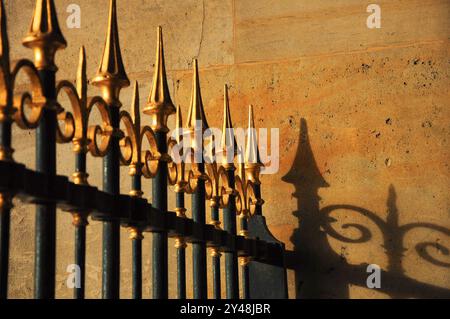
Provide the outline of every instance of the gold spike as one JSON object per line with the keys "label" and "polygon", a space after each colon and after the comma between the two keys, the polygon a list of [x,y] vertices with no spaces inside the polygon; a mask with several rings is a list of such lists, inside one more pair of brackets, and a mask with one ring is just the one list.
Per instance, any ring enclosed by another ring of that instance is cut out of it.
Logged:
{"label": "gold spike", "polygon": [[181,110],[179,104],[176,109],[176,121],[175,126],[176,130],[178,130],[176,133],[176,140],[178,144],[180,144],[182,140],[182,133],[180,130],[182,130],[182,115]]}
{"label": "gold spike", "polygon": [[7,32],[7,21],[5,9],[4,5],[3,0],[0,0],[0,51],[0,55],[1,63],[3,68],[3,72],[10,72],[9,44]]}
{"label": "gold spike", "polygon": [[151,121],[150,125],[155,132],[161,131],[162,132],[168,132],[167,121],[168,117],[176,112],[175,106],[173,105],[168,87],[165,66],[162,32],[161,26],[159,26],[157,30],[157,40],[156,59],[152,90],[148,99],[147,107],[142,112],[151,116]]}
{"label": "gold spike", "polygon": [[183,128],[182,127],[182,115],[181,110],[179,104],[176,109],[176,125],[175,125],[177,129]]}
{"label": "gold spike", "polygon": [[[224,86],[224,117],[222,131],[221,150],[222,154],[222,158],[223,164],[225,168],[230,168],[234,167],[234,157],[237,153],[237,144],[235,139],[233,126],[231,118],[228,93],[228,88],[226,84]],[[228,155],[232,147],[233,156]],[[233,143],[233,145],[229,144]]]}
{"label": "gold spike", "polygon": [[138,81],[135,81],[134,85],[132,101],[131,108],[131,114],[136,130],[136,132],[140,132],[137,134],[140,134],[141,124],[140,124],[139,95],[139,90]]}
{"label": "gold spike", "polygon": [[237,156],[238,156],[238,161],[237,159],[238,165],[238,176],[242,179],[240,180],[245,181],[245,154],[244,154],[242,149],[240,149]]}
{"label": "gold spike", "polygon": [[255,124],[254,123],[253,107],[251,104],[249,107],[248,135],[247,140],[245,158],[245,171],[248,176],[248,179],[255,183],[260,183],[259,177],[260,173],[260,170],[263,165],[260,159],[256,134]]}
{"label": "gold spike", "polygon": [[197,128],[197,122],[201,123],[203,132],[209,128],[204,111],[201,94],[199,77],[198,70],[198,63],[197,59],[193,59],[193,67],[194,71],[193,74],[193,78],[191,98],[190,105],[187,122],[187,126],[192,132]]}
{"label": "gold spike", "polygon": [[83,45],[80,49],[79,56],[79,62],[77,71],[76,84],[77,91],[80,98],[84,103],[87,99],[87,82],[86,61],[86,53],[85,48]]}
{"label": "gold spike", "polygon": [[130,85],[130,82],[124,68],[121,54],[117,19],[116,0],[110,0],[108,27],[104,50],[98,71],[96,77],[91,80],[91,84],[101,87],[103,92],[103,98],[112,106],[120,107],[121,103],[118,99],[119,93],[121,89]]}
{"label": "gold spike", "polygon": [[67,43],[60,29],[57,17],[55,6],[53,0],[37,0],[30,28],[28,34],[23,40],[23,45],[29,48],[33,49],[36,68],[42,70],[49,70],[56,71],[57,68],[54,62],[56,51],[66,47]]}
{"label": "gold spike", "polygon": [[[86,54],[84,46],[81,46],[79,53],[79,61],[77,69],[76,82],[76,89],[80,100],[79,109],[77,108],[74,109],[75,121],[75,136],[73,140],[74,147],[73,149],[75,153],[83,153],[88,151],[88,141],[87,137],[88,121],[87,91],[86,59]],[[81,180],[78,178],[79,173],[76,173],[73,175],[75,180]],[[81,174],[82,179],[85,174]]]}

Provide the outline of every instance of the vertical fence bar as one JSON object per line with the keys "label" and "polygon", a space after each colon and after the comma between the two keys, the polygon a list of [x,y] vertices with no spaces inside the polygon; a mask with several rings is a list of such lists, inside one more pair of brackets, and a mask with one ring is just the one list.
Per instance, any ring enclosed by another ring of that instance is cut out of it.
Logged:
{"label": "vertical fence bar", "polygon": [[[12,197],[7,193],[0,193],[0,300],[7,299],[8,281],[9,253],[10,229],[10,211],[12,207]],[[11,147],[11,120],[7,114],[1,114],[5,116],[4,121],[0,122],[0,160],[5,161],[12,161],[12,155],[13,151]],[[4,10],[2,2],[1,4],[2,15]]]}
{"label": "vertical fence bar", "polygon": [[[176,199],[176,206],[175,210],[178,218],[186,218],[185,197],[185,193],[187,185],[185,178],[185,164],[182,158],[184,156],[183,152],[178,151],[178,154],[170,154],[175,157],[182,156],[178,159],[173,157],[173,161],[168,166],[168,175],[170,184],[175,186],[174,188]],[[175,247],[177,251],[177,299],[186,299],[186,249],[187,245],[185,240],[181,235],[175,239]],[[182,147],[182,142],[183,138],[182,133],[182,114],[179,106],[177,106],[176,112],[175,139],[173,136],[170,138],[169,147],[172,147],[171,151],[174,151],[174,147]]]}
{"label": "vertical fence bar", "polygon": [[[185,253],[187,245],[183,237],[177,237],[176,240],[175,247],[177,250],[177,299],[186,299],[186,268]],[[178,188],[176,191],[176,212],[178,217],[186,218],[185,212],[184,193],[182,189]]]}
{"label": "vertical fence bar", "polygon": [[[206,261],[206,245],[204,242],[192,243],[193,249],[193,294],[195,299],[203,299],[207,298],[207,284]],[[192,209],[193,221],[201,224],[205,224],[205,182],[203,179],[199,178],[197,182],[197,187],[192,196]],[[198,163],[199,173],[204,173],[204,163]]]}
{"label": "vertical fence bar", "polygon": [[[103,248],[102,252],[103,266],[102,277],[103,281],[102,292],[104,299],[119,299],[120,253],[120,226],[119,221],[115,220],[103,221]],[[119,156],[119,146],[117,137],[113,137],[111,143],[109,151],[103,160],[103,191],[116,195],[120,193],[120,183],[119,179],[120,175]],[[119,109],[113,106],[110,108],[111,120],[111,124],[113,128],[117,129],[119,125],[118,117]]]}
{"label": "vertical fence bar", "polygon": [[[221,277],[220,266],[221,254],[218,248],[214,247],[211,250],[212,267],[213,283],[213,299],[221,299]],[[211,200],[211,224],[215,226],[218,229],[220,229],[219,212],[219,198],[215,198]]]}
{"label": "vertical fence bar", "polygon": [[[227,299],[239,299],[238,277],[237,256],[236,252],[225,252],[225,260],[226,282]],[[235,204],[234,195],[230,195],[230,199],[228,204],[223,210],[224,226],[224,230],[232,234],[236,235],[236,209]],[[227,172],[229,183],[230,188],[234,188],[234,170],[229,169]]]}
{"label": "vertical fence bar", "polygon": [[[132,176],[130,196],[134,197],[141,198],[143,194],[142,189],[142,182],[141,180],[143,172],[142,153],[142,139],[143,135],[141,126],[139,100],[139,86],[137,81],[135,81],[131,107],[131,117],[124,111],[121,112],[121,120],[125,121],[126,125],[125,124],[131,146],[129,169],[129,174]],[[142,299],[142,242],[143,238],[141,226],[132,224],[129,230],[132,243],[132,295],[133,299]]]}
{"label": "vertical fence bar", "polygon": [[[245,155],[245,163],[240,166],[241,170],[240,174],[245,184],[250,183],[252,192],[251,201],[248,201],[249,206],[243,212],[240,217],[241,226],[241,230],[240,234],[245,237],[248,237],[249,231],[249,217],[251,213],[254,216],[262,216],[262,206],[264,202],[261,196],[261,183],[260,178],[261,168],[264,166],[261,161],[258,147],[257,134],[254,121],[253,107],[251,104],[249,107],[248,134]],[[255,291],[250,286],[250,267],[249,263],[251,259],[250,257],[242,257],[241,261],[243,281],[243,297],[246,299],[252,297],[250,290]]]}
{"label": "vertical fence bar", "polygon": [[[77,71],[76,86],[79,102],[79,115],[81,119],[78,130],[82,134],[75,134],[73,141],[73,149],[75,153],[75,171],[72,175],[74,183],[80,185],[88,185],[88,175],[86,169],[88,146],[88,140],[86,136],[88,111],[87,110],[87,86],[86,63],[86,55],[85,48],[81,46],[79,57],[79,63]],[[73,218],[72,223],[75,228],[75,264],[80,268],[80,287],[74,288],[74,299],[85,299],[85,271],[86,249],[86,228],[88,224],[87,216],[87,212],[76,211],[71,214]],[[61,82],[58,86],[58,93],[64,86]]]}
{"label": "vertical fence bar", "polygon": [[86,243],[86,227],[88,223],[86,217],[82,214],[73,213],[73,218],[73,222],[72,222],[75,227],[75,264],[79,266],[80,272],[80,282],[81,286],[74,289],[74,299],[85,299],[85,277]]}
{"label": "vertical fence bar", "polygon": [[[168,116],[175,113],[176,109],[171,100],[167,82],[164,59],[164,54],[162,32],[161,26],[157,28],[157,40],[156,59],[152,89],[144,113],[150,115],[150,125],[154,132],[159,153],[161,154],[157,172],[152,181],[152,205],[156,208],[162,211],[167,211],[167,188],[168,184],[167,180],[168,176],[167,134],[169,130],[167,123]],[[162,231],[152,232],[152,248],[153,258],[152,262],[153,298],[158,299],[168,299],[168,237],[166,231]]]}
{"label": "vertical fence bar", "polygon": [[[250,259],[249,257],[241,257],[240,256],[239,261],[241,267],[242,277],[242,294],[243,292],[242,298],[245,299],[249,299],[250,295],[249,269],[248,266]],[[247,213],[243,213],[239,216],[240,224],[240,230],[239,235],[243,236],[247,238],[248,236],[248,232]]]}
{"label": "vertical fence bar", "polygon": [[[234,158],[237,153],[237,143],[236,143],[229,105],[228,90],[226,84],[224,87],[224,120],[222,134],[222,150],[223,154],[222,163],[228,182],[228,186],[231,191],[228,198],[228,202],[224,205],[223,212],[224,230],[235,236],[236,234],[236,207],[235,196],[235,172],[236,168],[234,164]],[[226,295],[227,299],[239,299],[239,287],[238,283],[239,279],[239,275],[237,261],[237,254],[235,250],[231,252],[225,252],[225,265],[226,287]]]}
{"label": "vertical fence bar", "polygon": [[[47,298],[54,298],[55,284],[56,218],[56,211],[54,203],[36,205],[35,252],[35,297],[38,299]],[[40,122],[36,132],[36,170],[51,175],[56,174],[56,114],[55,110],[45,108]],[[43,86],[43,91],[46,98],[51,99],[55,99],[55,72],[50,70],[41,70],[39,72]]]}
{"label": "vertical fence bar", "polygon": [[132,299],[142,299],[142,243],[143,237],[142,233],[140,229],[136,227],[132,227],[130,230],[130,238],[132,242]]}
{"label": "vertical fence bar", "polygon": [[[43,94],[47,100],[36,133],[36,170],[47,174],[51,176],[56,174],[56,108],[54,102],[56,98],[55,76],[57,68],[54,62],[55,53],[59,49],[65,48],[67,44],[59,28],[55,6],[53,0],[46,1],[42,0],[37,0],[32,23],[28,34],[23,41],[23,45],[34,50],[35,65],[39,72],[42,84]],[[55,267],[56,211],[54,202],[36,205],[35,244],[35,298],[40,299],[54,298],[55,290]]]}
{"label": "vertical fence bar", "polygon": [[[10,194],[6,193],[0,193],[0,300],[7,299],[8,281],[9,255],[10,233],[10,211],[12,207],[12,198]],[[13,119],[12,118],[13,109],[12,108],[12,92],[2,92],[6,98],[0,106],[0,161],[13,161],[13,157],[11,129]],[[7,31],[7,24],[4,4],[2,0],[0,3],[0,38],[1,44],[0,49],[1,67],[2,75],[7,82],[10,78],[10,68],[9,45]],[[5,83],[5,89],[11,90],[11,83]]]}
{"label": "vertical fence bar", "polygon": [[[168,299],[168,241],[167,232],[161,231],[152,233],[153,238],[152,242],[153,264],[153,299]],[[167,211],[167,163],[164,161],[160,161],[157,173],[152,182],[152,205],[156,208],[162,211]],[[158,149],[161,154],[167,154],[167,137],[166,132],[158,131],[155,133],[158,146]]]}
{"label": "vertical fence bar", "polygon": [[[119,127],[119,109],[122,105],[119,99],[121,89],[130,85],[130,82],[126,74],[123,64],[120,49],[120,45],[117,21],[116,4],[116,0],[110,0],[108,27],[105,45],[101,62],[96,77],[90,81],[92,84],[100,87],[102,92],[103,98],[107,104],[109,111],[111,121],[109,131],[111,137],[111,141],[106,155],[103,159],[103,190],[116,196],[120,191],[120,154],[119,141],[122,136]],[[120,222],[117,220],[105,220],[103,223],[103,240],[102,259],[103,263],[102,276],[102,297],[105,299],[119,299],[120,269]]]}
{"label": "vertical fence bar", "polygon": [[[190,107],[188,117],[188,128],[192,137],[192,147],[194,151],[195,163],[194,163],[197,186],[191,197],[192,199],[192,213],[193,221],[201,224],[205,224],[206,215],[205,210],[205,199],[206,195],[205,190],[205,165],[203,159],[203,151],[204,147],[203,140],[203,134],[208,128],[203,106],[200,89],[200,83],[198,73],[198,62],[194,58],[193,65],[194,70],[193,75],[193,81]],[[193,251],[193,294],[195,299],[203,299],[207,298],[207,284],[206,261],[206,246],[205,242],[192,243]]]}
{"label": "vertical fence bar", "polygon": [[9,254],[10,223],[10,210],[12,207],[12,200],[8,193],[1,193],[0,196],[0,300],[7,299],[8,281]]}
{"label": "vertical fence bar", "polygon": [[[7,32],[7,19],[3,0],[0,0],[0,7],[0,69],[3,81],[3,89],[7,91],[2,93],[3,97],[0,103],[0,161],[13,161],[12,137],[11,130],[13,119],[12,90],[9,49],[9,44]],[[7,299],[8,285],[9,252],[10,238],[10,212],[12,208],[12,195],[6,192],[0,194],[0,300]]]}

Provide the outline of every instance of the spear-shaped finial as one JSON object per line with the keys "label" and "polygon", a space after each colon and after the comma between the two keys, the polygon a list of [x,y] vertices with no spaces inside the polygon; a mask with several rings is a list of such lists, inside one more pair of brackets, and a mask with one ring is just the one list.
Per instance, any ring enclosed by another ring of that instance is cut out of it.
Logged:
{"label": "spear-shaped finial", "polygon": [[87,137],[89,112],[88,111],[87,93],[86,52],[84,46],[81,46],[79,53],[79,61],[77,69],[76,78],[76,88],[78,95],[80,101],[79,106],[74,108],[75,121],[75,133],[73,141],[75,153],[84,153],[88,151],[88,146],[89,142]]}
{"label": "spear-shaped finial", "polygon": [[172,102],[168,88],[165,64],[163,43],[162,30],[160,25],[157,30],[157,40],[156,59],[152,90],[148,99],[147,107],[142,112],[151,116],[151,121],[150,125],[155,132],[159,131],[166,132],[170,131],[167,125],[167,120],[169,116],[175,113],[176,109]]}
{"label": "spear-shaped finial", "polygon": [[3,1],[4,0],[0,0],[0,58],[0,62],[2,66],[3,72],[10,72],[10,67],[9,48],[9,44],[7,32],[7,22],[5,9]]}
{"label": "spear-shaped finial", "polygon": [[86,58],[86,51],[84,46],[83,45],[80,49],[79,56],[79,62],[77,70],[76,82],[76,86],[77,90],[79,96],[82,101],[86,101],[87,99],[87,83]]}
{"label": "spear-shaped finial", "polygon": [[248,174],[248,179],[255,183],[260,183],[259,178],[260,173],[260,169],[264,166],[261,161],[259,153],[256,132],[254,121],[253,107],[251,104],[249,107],[249,112],[248,133],[245,156],[245,169],[247,176]]}
{"label": "spear-shaped finial", "polygon": [[37,0],[30,28],[28,34],[23,40],[23,45],[34,50],[35,66],[41,70],[46,69],[56,71],[57,68],[54,62],[55,54],[58,49],[62,49],[66,47],[67,43],[60,29],[53,0]]}
{"label": "spear-shaped finial", "polygon": [[188,115],[187,124],[188,128],[191,130],[199,129],[198,125],[202,125],[201,126],[203,132],[209,128],[204,111],[204,109],[201,94],[197,59],[193,59],[193,78],[191,98],[190,102],[190,106]]}
{"label": "spear-shaped finial", "polygon": [[120,107],[122,105],[118,100],[118,96],[121,89],[130,85],[130,83],[123,64],[120,47],[119,38],[119,33],[117,21],[116,0],[110,0],[110,4],[108,26],[104,50],[96,77],[90,81],[92,84],[104,88],[103,93],[103,98],[111,105]]}
{"label": "spear-shaped finial", "polygon": [[222,131],[221,148],[222,158],[222,162],[225,167],[233,167],[234,157],[237,153],[237,144],[235,139],[234,130],[231,118],[228,93],[228,88],[226,84],[224,86],[224,115]]}
{"label": "spear-shaped finial", "polygon": [[132,100],[131,105],[131,113],[132,119],[135,125],[136,129],[140,133],[141,128],[140,115],[140,107],[139,98],[140,100],[139,91],[139,86],[138,81],[135,81],[134,83]]}
{"label": "spear-shaped finial", "polygon": [[175,129],[177,130],[176,135],[176,142],[180,144],[182,140],[182,134],[181,130],[183,129],[182,126],[182,115],[180,106],[178,105],[176,108],[176,118]]}

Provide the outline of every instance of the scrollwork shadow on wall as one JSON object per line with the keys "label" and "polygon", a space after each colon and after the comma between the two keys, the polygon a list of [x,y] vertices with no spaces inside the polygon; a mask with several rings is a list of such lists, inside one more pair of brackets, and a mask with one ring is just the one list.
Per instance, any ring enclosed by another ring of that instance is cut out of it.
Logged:
{"label": "scrollwork shadow on wall", "polygon": [[[375,226],[381,233],[383,240],[381,244],[387,257],[387,266],[381,272],[382,284],[379,291],[393,298],[450,298],[450,290],[419,281],[406,275],[402,264],[406,250],[404,246],[405,237],[411,230],[424,229],[437,232],[450,239],[450,230],[442,226],[429,223],[412,223],[399,225],[399,213],[396,202],[397,198],[395,187],[390,185],[387,198],[387,216],[385,221],[380,215],[361,207],[346,204],[332,205],[320,208],[320,197],[317,192],[321,188],[330,187],[318,169],[310,144],[306,120],[301,119],[300,134],[297,152],[291,169],[281,180],[295,186],[295,192],[291,195],[297,200],[297,210],[292,213],[298,220],[298,227],[294,230],[290,239],[294,246],[294,250],[286,252],[287,267],[295,272],[295,298],[349,298],[349,286],[367,287],[367,267],[369,262],[356,265],[347,262],[344,252],[338,253],[330,246],[329,238],[333,238],[339,242],[351,244],[362,244],[373,240],[373,234],[368,225],[360,223],[343,223],[340,232],[335,226],[338,221],[336,211],[349,211],[359,214]],[[441,243],[427,241],[416,244],[408,253],[416,253],[426,263],[449,269],[450,263],[435,257],[437,251],[443,256],[449,256],[449,249]],[[355,231],[359,234],[351,238],[344,235],[342,231],[348,229]]]}

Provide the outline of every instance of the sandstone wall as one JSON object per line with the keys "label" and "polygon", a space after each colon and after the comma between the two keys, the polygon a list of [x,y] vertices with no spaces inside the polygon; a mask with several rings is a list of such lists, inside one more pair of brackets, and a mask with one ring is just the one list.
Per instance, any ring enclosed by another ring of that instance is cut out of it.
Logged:
{"label": "sandstone wall", "polygon": [[[141,105],[145,104],[152,79],[157,25],[163,26],[170,89],[174,102],[181,107],[186,117],[191,85],[191,60],[195,57],[199,58],[203,101],[210,126],[219,126],[222,120],[223,84],[229,83],[232,116],[235,126],[246,127],[247,104],[254,104],[258,127],[280,128],[280,168],[277,174],[263,176],[264,212],[271,230],[279,239],[286,243],[290,297],[358,298],[427,297],[449,296],[450,196],[449,140],[450,136],[450,2],[446,0],[376,0],[381,7],[382,29],[368,29],[366,25],[368,0],[181,0],[171,1],[149,0],[118,0],[120,38],[124,63],[130,79],[140,81]],[[58,79],[74,80],[80,45],[86,45],[89,77],[94,75],[102,52],[106,27],[108,1],[56,0],[61,27],[69,45],[57,55]],[[34,249],[34,207],[17,202],[12,217],[12,232],[10,296],[18,298],[32,297],[32,276]],[[28,28],[34,5],[34,0],[6,1],[12,58],[31,57],[31,52],[19,44]],[[73,230],[70,216],[61,213],[58,217],[57,268],[57,297],[71,297],[73,292],[65,286],[66,268],[73,261]],[[96,298],[101,296],[101,224],[92,221],[88,229],[87,278],[87,297]],[[34,133],[15,129],[14,142],[16,160],[34,167]],[[122,231],[122,250],[121,297],[131,297],[131,251],[127,231]],[[74,158],[69,145],[58,146],[58,174],[72,174]],[[149,233],[144,241],[144,297],[150,297],[151,257],[151,237]],[[366,288],[367,264],[378,264],[383,270],[380,289]],[[81,29],[70,29],[66,27],[67,7],[71,2],[81,6]],[[88,163],[91,184],[101,186],[101,160],[89,158]],[[170,295],[174,298],[176,290],[174,262],[170,262]],[[124,109],[128,110],[132,91],[130,87],[121,93]],[[128,192],[130,184],[127,170],[122,168],[122,192]],[[145,195],[151,199],[151,183],[144,182]],[[175,251],[170,240],[170,259],[175,260]],[[88,95],[99,94],[95,87],[91,87]],[[187,267],[190,279],[192,267]]]}

